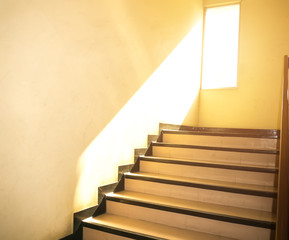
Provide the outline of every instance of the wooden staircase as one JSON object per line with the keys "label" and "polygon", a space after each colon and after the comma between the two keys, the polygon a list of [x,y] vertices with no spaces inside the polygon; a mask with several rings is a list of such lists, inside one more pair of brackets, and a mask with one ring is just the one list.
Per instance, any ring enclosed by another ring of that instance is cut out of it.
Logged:
{"label": "wooden staircase", "polygon": [[274,240],[276,224],[276,207],[279,151],[279,131],[273,130],[202,128],[160,124],[160,136],[149,136],[153,140],[144,155],[138,156],[132,170],[123,174],[114,191],[106,194],[93,216],[82,221],[83,233],[83,240],[148,239],[166,239],[223,240],[232,239],[255,240]]}

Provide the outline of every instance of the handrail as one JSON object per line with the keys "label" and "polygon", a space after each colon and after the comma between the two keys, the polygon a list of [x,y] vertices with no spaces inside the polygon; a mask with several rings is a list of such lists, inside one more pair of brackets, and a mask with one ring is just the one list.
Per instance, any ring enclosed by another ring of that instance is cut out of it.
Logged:
{"label": "handrail", "polygon": [[276,240],[289,240],[289,218],[288,220],[289,212],[289,152],[289,145],[288,108],[289,107],[288,102],[288,78],[289,60],[287,54],[284,58],[283,94],[282,99],[282,105],[281,128],[281,132],[280,139],[281,141],[280,146],[281,148],[279,160],[279,169],[278,190],[277,213]]}

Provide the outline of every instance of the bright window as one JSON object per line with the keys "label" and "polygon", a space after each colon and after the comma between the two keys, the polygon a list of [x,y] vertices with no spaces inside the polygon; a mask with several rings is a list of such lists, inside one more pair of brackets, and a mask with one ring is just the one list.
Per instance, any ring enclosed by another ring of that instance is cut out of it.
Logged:
{"label": "bright window", "polygon": [[203,57],[202,80],[202,89],[224,88],[229,87],[237,87],[237,73],[238,51],[239,25],[239,4],[235,5],[231,5],[211,8],[207,8],[205,18],[205,25],[204,42]]}

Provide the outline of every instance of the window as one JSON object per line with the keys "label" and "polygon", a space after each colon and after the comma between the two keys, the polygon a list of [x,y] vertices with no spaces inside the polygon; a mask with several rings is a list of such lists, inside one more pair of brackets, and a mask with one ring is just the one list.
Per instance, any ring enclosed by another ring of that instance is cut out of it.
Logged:
{"label": "window", "polygon": [[240,4],[232,5],[211,8],[207,8],[205,18],[204,46],[203,51],[202,83],[202,89],[224,88],[229,87],[237,87],[237,73],[238,51],[239,25],[239,20]]}

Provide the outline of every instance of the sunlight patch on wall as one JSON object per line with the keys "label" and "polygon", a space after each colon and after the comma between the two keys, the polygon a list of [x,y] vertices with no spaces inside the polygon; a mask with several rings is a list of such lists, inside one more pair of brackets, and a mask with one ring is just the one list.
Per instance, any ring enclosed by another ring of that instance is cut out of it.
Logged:
{"label": "sunlight patch on wall", "polygon": [[239,24],[239,4],[233,5],[211,8],[208,8],[206,12],[205,23],[204,43],[203,58],[202,81],[202,89],[207,89],[231,87],[237,87],[237,74],[238,52]]}
{"label": "sunlight patch on wall", "polygon": [[[74,199],[74,209],[77,211],[97,204],[97,188],[102,185],[111,183],[117,181],[117,167],[120,165],[133,163],[134,152],[134,148],[142,147],[146,147],[147,134],[158,134],[158,122],[164,122],[180,124],[186,116],[191,106],[198,101],[200,85],[201,60],[202,32],[202,23],[200,20],[191,31],[135,94],[87,148],[80,157],[77,171],[78,181]],[[198,120],[198,115],[196,109],[195,120],[192,124],[196,124]]]}

